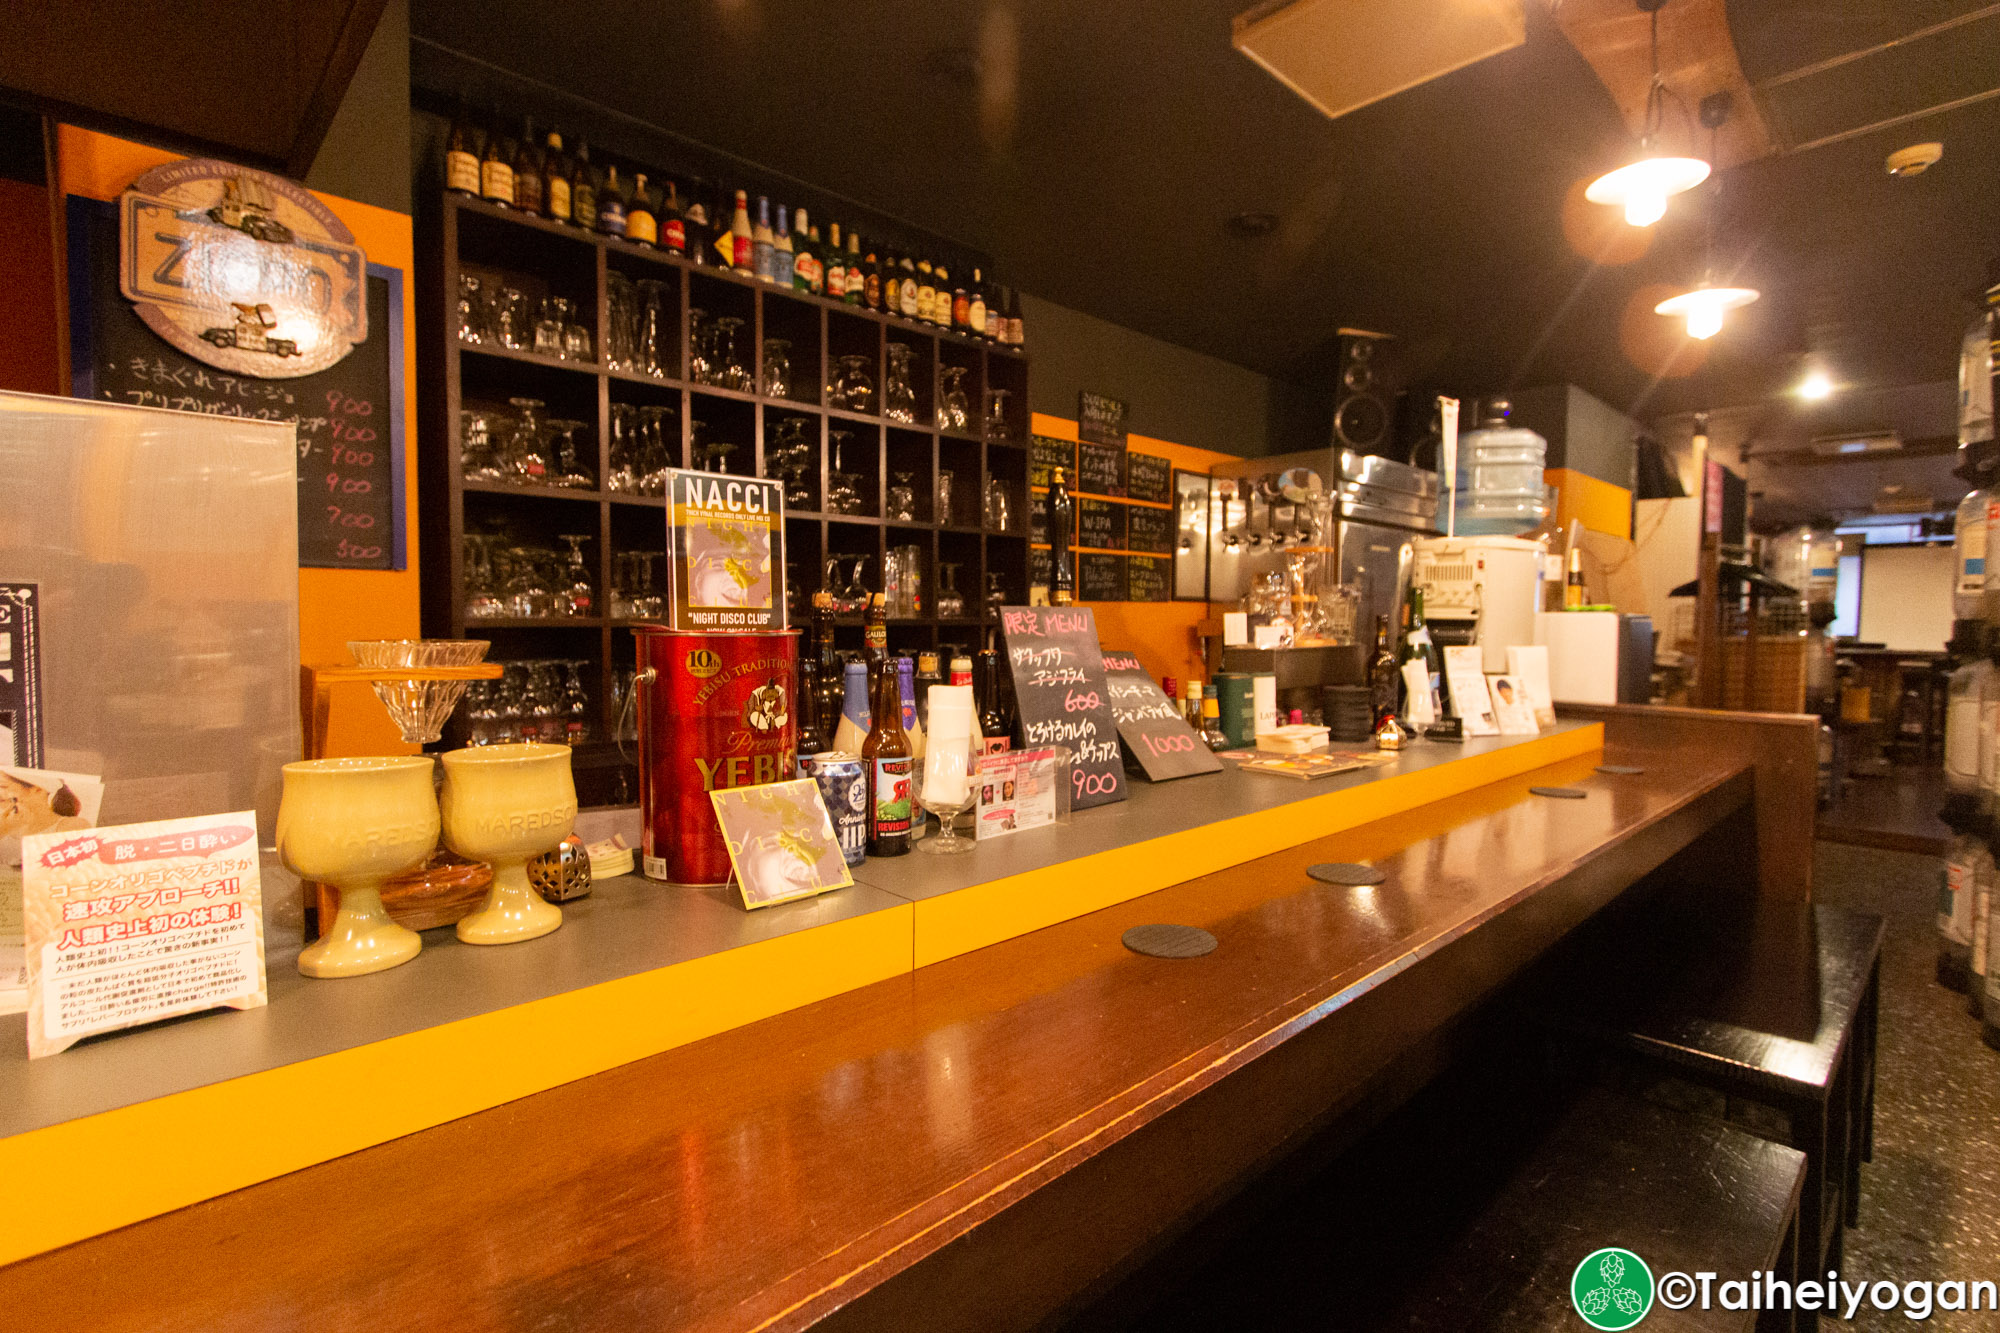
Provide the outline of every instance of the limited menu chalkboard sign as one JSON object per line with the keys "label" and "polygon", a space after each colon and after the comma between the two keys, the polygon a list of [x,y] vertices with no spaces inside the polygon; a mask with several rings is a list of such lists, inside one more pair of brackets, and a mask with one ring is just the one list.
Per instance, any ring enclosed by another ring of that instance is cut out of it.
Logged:
{"label": "limited menu chalkboard sign", "polygon": [[1025,747],[1064,744],[1073,752],[1071,806],[1075,810],[1122,800],[1126,794],[1118,728],[1110,704],[1101,646],[1092,612],[1084,607],[1003,607],[999,617]]}
{"label": "limited menu chalkboard sign", "polygon": [[299,453],[299,565],[314,568],[399,569],[407,566],[404,538],[401,300],[401,271],[370,264],[367,282],[367,336],[345,358],[312,375],[273,380],[226,372],[185,355],[147,327],[120,290],[118,217],[113,205],[70,198],[71,267],[83,280],[71,293],[73,388],[75,396],[133,405],[296,423]]}
{"label": "limited menu chalkboard sign", "polygon": [[1126,470],[1127,494],[1131,499],[1169,505],[1173,499],[1171,462],[1165,458],[1133,452],[1127,455]]}
{"label": "limited menu chalkboard sign", "polygon": [[1030,437],[1030,486],[1044,488],[1050,484],[1051,469],[1059,466],[1065,469],[1070,481],[1074,486],[1076,467],[1076,445],[1072,442],[1040,435]]}
{"label": "limited menu chalkboard sign", "polygon": [[1079,529],[1077,542],[1079,546],[1109,549],[1125,549],[1127,506],[1080,496],[1076,502]]}
{"label": "limited menu chalkboard sign", "polygon": [[1122,451],[1126,442],[1127,404],[1123,401],[1087,391],[1079,391],[1078,435],[1081,441],[1115,446]]}
{"label": "limited menu chalkboard sign", "polygon": [[1165,555],[1171,554],[1174,548],[1173,510],[1134,506],[1126,506],[1127,547],[1135,552]]}
{"label": "limited menu chalkboard sign", "polygon": [[1102,662],[1119,737],[1125,748],[1128,763],[1152,783],[1221,770],[1223,765],[1188,725],[1136,657],[1123,651],[1105,650]]}
{"label": "limited menu chalkboard sign", "polygon": [[1171,560],[1164,557],[1133,556],[1126,559],[1126,600],[1133,602],[1163,602],[1172,600],[1170,584]]}
{"label": "limited menu chalkboard sign", "polygon": [[1075,557],[1077,564],[1077,600],[1087,602],[1127,601],[1126,568],[1126,557],[1112,554],[1080,553]]}
{"label": "limited menu chalkboard sign", "polygon": [[1126,493],[1125,465],[1126,453],[1121,447],[1084,443],[1077,446],[1078,457],[1075,490],[1097,495],[1122,496]]}

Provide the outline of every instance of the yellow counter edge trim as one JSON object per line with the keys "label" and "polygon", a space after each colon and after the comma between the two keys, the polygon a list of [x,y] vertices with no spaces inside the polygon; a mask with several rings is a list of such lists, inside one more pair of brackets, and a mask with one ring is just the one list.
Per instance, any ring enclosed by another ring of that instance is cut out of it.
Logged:
{"label": "yellow counter edge trim", "polygon": [[0,1264],[5,1264],[468,1115],[911,970],[913,912],[906,904],[631,976],[2,1139],[0,1165],[8,1206],[0,1211]]}
{"label": "yellow counter edge trim", "polygon": [[1548,735],[1491,752],[1380,779],[1353,787],[916,902],[916,965],[921,967],[1314,840],[1603,748],[1602,723]]}

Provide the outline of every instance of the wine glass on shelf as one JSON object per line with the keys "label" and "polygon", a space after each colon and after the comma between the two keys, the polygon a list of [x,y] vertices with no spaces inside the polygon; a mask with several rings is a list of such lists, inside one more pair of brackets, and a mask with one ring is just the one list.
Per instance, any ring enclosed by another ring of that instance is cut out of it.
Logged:
{"label": "wine glass on shelf", "polygon": [[474,273],[460,272],[457,307],[458,336],[461,341],[474,346],[485,344],[489,339],[485,318],[486,304],[482,289],[482,279]]}
{"label": "wine glass on shelf", "polygon": [[583,543],[591,539],[586,534],[563,534],[558,538],[569,546],[561,586],[560,605],[564,614],[579,617],[593,615],[594,601],[594,587],[583,553]]}
{"label": "wine glass on shelf", "polygon": [[985,619],[997,621],[1002,607],[1008,603],[1008,596],[1001,573],[989,571],[986,576]]}
{"label": "wine glass on shelf", "polygon": [[556,467],[552,479],[553,484],[565,488],[590,490],[596,486],[594,471],[582,463],[576,434],[587,426],[582,420],[559,419],[548,422],[551,435],[556,443]]}
{"label": "wine glass on shelf", "polygon": [[970,410],[968,400],[961,384],[969,368],[961,366],[944,366],[941,370],[943,389],[937,414],[939,428],[963,432],[968,428]]}
{"label": "wine glass on shelf", "polygon": [[499,589],[494,566],[493,547],[497,538],[490,534],[466,533],[464,539],[465,614],[468,619],[489,619],[507,615],[507,607]]}
{"label": "wine glass on shelf", "polygon": [[689,376],[697,383],[713,383],[715,372],[713,353],[713,330],[708,311],[696,306],[689,311],[690,341]]}
{"label": "wine glass on shelf", "polygon": [[985,498],[985,525],[989,530],[1003,533],[1009,530],[1012,519],[1008,487],[1001,478],[990,478]]}
{"label": "wine glass on shelf", "polygon": [[536,354],[561,359],[563,352],[563,330],[568,322],[569,302],[564,298],[551,295],[544,297],[533,329],[532,349]]}
{"label": "wine glass on shelf", "polygon": [[545,429],[540,415],[545,405],[541,400],[524,397],[509,398],[516,414],[511,435],[511,448],[508,468],[511,480],[518,485],[546,485],[549,470]]}
{"label": "wine glass on shelf", "polygon": [[667,422],[676,418],[675,408],[663,405],[648,405],[640,410],[642,424],[640,458],[639,493],[656,496],[666,494],[666,473],[675,463],[678,440],[669,445]]}
{"label": "wine glass on shelf", "polygon": [[607,486],[610,491],[621,494],[636,494],[640,492],[640,446],[638,438],[638,408],[631,404],[614,402],[611,406],[610,465]]}
{"label": "wine glass on shelf", "polygon": [[956,575],[960,565],[956,562],[940,562],[941,582],[936,599],[936,613],[940,619],[953,620],[964,618],[965,606],[963,597],[956,586]]}
{"label": "wine glass on shelf", "polygon": [[916,401],[912,380],[912,349],[907,343],[890,342],[887,349],[888,369],[885,379],[883,399],[883,415],[893,420],[914,425],[916,418]]}
{"label": "wine glass on shelf", "polygon": [[752,376],[742,360],[737,346],[737,336],[745,321],[737,316],[723,316],[715,320],[717,340],[714,356],[716,367],[716,383],[723,388],[740,392],[749,392],[752,386]]}
{"label": "wine glass on shelf", "polygon": [[851,556],[853,563],[851,576],[843,589],[836,607],[837,612],[841,603],[845,604],[850,614],[858,614],[865,610],[870,600],[870,592],[864,579],[865,566],[872,557],[865,554]]}
{"label": "wine glass on shelf", "polygon": [[615,371],[629,372],[635,368],[637,316],[636,286],[623,274],[611,269],[606,276],[606,288],[608,319],[605,365]]}
{"label": "wine glass on shelf", "polygon": [[1012,437],[1006,406],[1010,390],[995,388],[987,391],[987,408],[985,418],[985,433],[987,438],[1000,441],[1009,441]]}
{"label": "wine glass on shelf", "polygon": [[874,382],[868,370],[871,357],[860,354],[850,354],[839,357],[841,370],[834,387],[834,405],[853,412],[866,414],[873,410],[874,394]]}
{"label": "wine glass on shelf", "polygon": [[916,497],[913,482],[913,471],[897,471],[892,474],[894,481],[888,492],[888,516],[893,520],[908,522],[916,519]]}
{"label": "wine glass on shelf", "polygon": [[466,480],[502,481],[506,475],[493,439],[492,413],[474,410],[462,410],[461,415],[461,468]]}
{"label": "wine glass on shelf", "polygon": [[763,345],[762,394],[770,397],[789,398],[791,394],[790,340],[779,338],[766,338]]}
{"label": "wine glass on shelf", "polygon": [[828,512],[849,515],[862,513],[864,505],[861,490],[862,476],[845,469],[845,447],[855,433],[842,429],[830,429],[828,434],[832,449],[834,467],[829,476],[827,504]]}
{"label": "wine glass on shelf", "polygon": [[638,311],[633,362],[633,369],[656,378],[666,378],[668,374],[665,331],[665,285],[661,280],[647,279],[637,283]]}

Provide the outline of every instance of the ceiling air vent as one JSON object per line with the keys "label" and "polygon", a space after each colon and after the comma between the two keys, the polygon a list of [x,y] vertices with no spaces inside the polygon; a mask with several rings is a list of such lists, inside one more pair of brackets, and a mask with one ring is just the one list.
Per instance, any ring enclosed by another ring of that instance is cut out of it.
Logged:
{"label": "ceiling air vent", "polygon": [[1886,432],[1850,433],[1820,436],[1811,441],[1812,453],[1825,456],[1852,456],[1878,454],[1899,451],[1904,446],[1900,435],[1893,431]]}
{"label": "ceiling air vent", "polygon": [[1495,54],[1522,45],[1526,36],[1521,0],[1271,0],[1234,18],[1232,45],[1332,119]]}

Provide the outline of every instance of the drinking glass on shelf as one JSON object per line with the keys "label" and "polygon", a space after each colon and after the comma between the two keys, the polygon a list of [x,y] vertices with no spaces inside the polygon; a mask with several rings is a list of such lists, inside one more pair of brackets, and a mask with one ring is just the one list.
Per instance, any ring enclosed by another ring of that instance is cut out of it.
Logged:
{"label": "drinking glass on shelf", "polygon": [[836,612],[840,613],[844,605],[847,613],[860,614],[868,606],[871,594],[864,579],[865,566],[872,557],[865,554],[842,558],[852,560],[852,573],[836,601]]}
{"label": "drinking glass on shelf", "polygon": [[883,589],[889,616],[896,618],[913,618],[922,615],[922,555],[916,545],[903,545],[890,548],[884,562]]}
{"label": "drinking glass on shelf", "polygon": [[637,283],[639,303],[634,369],[655,378],[666,378],[669,374],[667,349],[665,304],[664,299],[665,285],[661,280],[647,279]]}
{"label": "drinking glass on shelf", "polygon": [[587,362],[593,359],[592,346],[594,338],[589,327],[578,319],[573,319],[563,327],[563,358],[572,361]]}
{"label": "drinking glass on shelf", "polygon": [[783,338],[766,338],[763,343],[762,392],[765,396],[787,398],[791,396],[791,366],[789,356],[791,341]]}
{"label": "drinking glass on shelf", "polygon": [[662,405],[648,405],[640,409],[642,445],[640,453],[641,468],[639,486],[640,494],[659,496],[666,494],[666,474],[669,468],[677,466],[679,441],[676,434],[669,444],[670,432],[666,423],[676,417],[676,409]]}
{"label": "drinking glass on shelf", "polygon": [[549,421],[548,426],[555,445],[555,468],[550,479],[553,485],[574,489],[595,489],[594,470],[582,462],[577,432],[584,430],[587,424],[579,420],[558,419]]}
{"label": "drinking glass on shelf", "polygon": [[639,454],[637,409],[633,404],[613,403],[610,410],[610,436],[608,490],[621,494],[638,494],[640,489]]}
{"label": "drinking glass on shelf", "polygon": [[459,276],[459,288],[457,306],[458,336],[461,341],[474,345],[482,345],[489,340],[485,320],[486,308],[482,290],[482,279],[476,274],[461,272]]}
{"label": "drinking glass on shelf", "polygon": [[953,497],[955,478],[955,473],[948,469],[941,469],[938,474],[936,518],[941,524],[948,525],[953,524]]}
{"label": "drinking glass on shelf", "polygon": [[540,414],[545,405],[541,400],[530,398],[512,398],[508,401],[515,410],[507,467],[510,478],[516,485],[546,485],[549,470],[546,437]]}
{"label": "drinking glass on shelf", "polygon": [[716,341],[714,356],[716,368],[715,382],[719,387],[740,392],[750,392],[753,381],[750,372],[743,362],[738,349],[737,335],[745,322],[741,317],[723,316],[715,319]]}
{"label": "drinking glass on shelf", "polygon": [[558,706],[565,726],[564,742],[572,746],[580,745],[589,740],[591,731],[589,697],[581,674],[589,662],[582,659],[567,659],[556,664],[566,672]]}
{"label": "drinking glass on shelf", "polygon": [[697,383],[713,383],[715,374],[713,345],[714,332],[708,312],[704,309],[696,307],[689,310],[690,340],[689,377]]}
{"label": "drinking glass on shelf", "polygon": [[542,569],[541,553],[530,548],[517,546],[504,549],[499,557],[507,616],[519,619],[542,619],[550,617],[554,611],[554,596]]}
{"label": "drinking glass on shelf", "polygon": [[916,519],[916,497],[912,483],[914,473],[907,471],[893,472],[894,482],[887,492],[888,517],[894,520],[908,522]]}
{"label": "drinking glass on shelf", "polygon": [[496,340],[499,344],[513,350],[527,350],[532,340],[527,297],[519,288],[504,286],[499,290],[495,310],[495,327]]}
{"label": "drinking glass on shelf", "polygon": [[963,597],[956,587],[956,573],[960,566],[957,562],[944,562],[940,564],[941,582],[936,598],[936,613],[940,619],[952,620],[965,618],[965,606]]}
{"label": "drinking glass on shelf", "polygon": [[461,415],[461,469],[466,480],[491,481],[503,480],[506,475],[494,440],[492,415],[484,411],[462,410]]}
{"label": "drinking glass on shelf", "polygon": [[544,297],[534,326],[532,350],[537,354],[560,358],[563,352],[563,331],[569,320],[569,302],[564,298],[552,296]]}
{"label": "drinking glass on shelf", "polygon": [[848,354],[838,358],[842,369],[834,384],[831,396],[834,406],[858,413],[870,413],[873,409],[874,383],[868,369],[871,357],[859,354]]}
{"label": "drinking glass on shelf", "polygon": [[988,572],[986,576],[985,617],[990,620],[997,620],[1001,608],[1010,601],[1001,575],[997,572]]}
{"label": "drinking glass on shelf", "polygon": [[493,546],[497,539],[493,535],[468,533],[463,537],[466,615],[468,619],[489,619],[507,615],[507,606],[501,595],[494,567]]}
{"label": "drinking glass on shelf", "polygon": [[911,370],[912,348],[907,344],[892,342],[887,347],[888,369],[885,379],[883,397],[883,415],[890,419],[914,425],[916,418],[916,403]]}
{"label": "drinking glass on shelf", "polygon": [[882,592],[884,597],[886,613],[890,618],[903,618],[909,613],[904,609],[902,584],[905,576],[905,566],[901,548],[893,547],[886,552],[883,568]]}
{"label": "drinking glass on shelf", "polygon": [[807,418],[786,417],[777,420],[773,429],[771,446],[767,451],[767,475],[784,483],[785,506],[791,509],[809,509],[812,505],[810,491],[806,483],[806,474],[810,464],[811,448],[806,439]]}
{"label": "drinking glass on shelf", "polygon": [[943,389],[937,414],[938,428],[963,432],[968,429],[970,412],[969,402],[961,384],[969,368],[961,366],[943,366],[940,371]]}
{"label": "drinking glass on shelf", "polygon": [[594,611],[594,585],[583,555],[583,543],[591,539],[584,534],[561,534],[558,539],[569,545],[561,586],[559,611],[570,616],[591,616]]}
{"label": "drinking glass on shelf", "polygon": [[629,372],[635,368],[638,318],[635,285],[623,274],[613,270],[606,274],[607,313],[606,366],[613,370]]}
{"label": "drinking glass on shelf", "polygon": [[1011,525],[1010,500],[1006,483],[1001,478],[991,478],[988,484],[985,499],[984,516],[987,529],[999,532],[1007,532]]}
{"label": "drinking glass on shelf", "polygon": [[844,469],[845,447],[853,435],[852,431],[841,429],[830,429],[828,433],[832,448],[833,470],[829,473],[827,503],[827,512],[839,514],[859,514],[863,512],[864,502],[861,490],[862,476]]}
{"label": "drinking glass on shelf", "polygon": [[1007,418],[1006,403],[1011,391],[1004,389],[989,389],[986,394],[987,406],[985,417],[985,433],[987,438],[1004,441],[1011,439],[1011,429]]}

